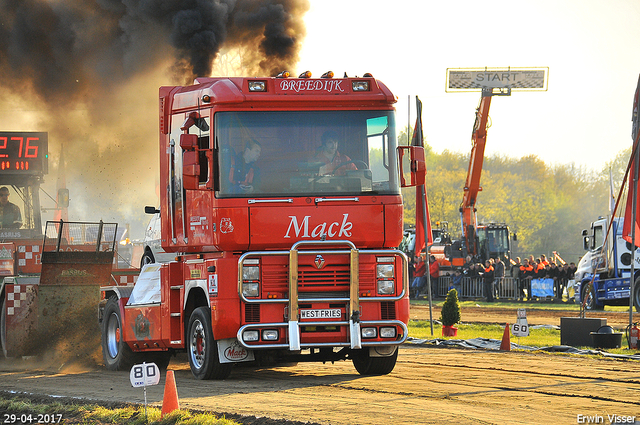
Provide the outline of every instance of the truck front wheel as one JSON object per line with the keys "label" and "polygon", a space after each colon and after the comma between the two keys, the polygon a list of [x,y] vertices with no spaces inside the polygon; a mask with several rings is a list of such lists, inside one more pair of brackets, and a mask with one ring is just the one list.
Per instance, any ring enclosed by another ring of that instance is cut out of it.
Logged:
{"label": "truck front wheel", "polygon": [[106,368],[113,371],[124,370],[129,370],[137,362],[139,355],[133,352],[123,339],[121,314],[117,298],[112,296],[105,306],[102,324],[101,340],[103,358]]}
{"label": "truck front wheel", "polygon": [[211,313],[208,307],[199,307],[193,311],[189,321],[187,337],[187,347],[190,367],[193,375],[198,379],[214,379],[219,380],[227,378],[231,371],[233,363],[220,363],[219,361],[217,344],[213,335],[211,323]]}
{"label": "truck front wheel", "polygon": [[582,285],[581,290],[582,303],[585,307],[586,310],[604,310],[604,306],[596,304],[596,296],[594,286],[591,282],[587,282]]}
{"label": "truck front wheel", "polygon": [[384,357],[372,357],[368,348],[355,351],[352,361],[355,368],[362,375],[385,375],[390,373],[394,369],[397,359],[398,353],[398,349],[396,349],[392,356]]}

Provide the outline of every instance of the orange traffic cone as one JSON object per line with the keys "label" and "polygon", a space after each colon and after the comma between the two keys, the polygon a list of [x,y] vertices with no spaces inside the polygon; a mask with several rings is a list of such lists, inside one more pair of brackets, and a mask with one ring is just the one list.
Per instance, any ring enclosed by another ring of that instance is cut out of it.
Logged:
{"label": "orange traffic cone", "polygon": [[504,330],[503,337],[501,343],[500,350],[503,351],[510,351],[511,346],[510,339],[510,328],[508,323],[507,323]]}
{"label": "orange traffic cone", "polygon": [[166,374],[166,379],[161,413],[161,417],[175,410],[179,409],[179,404],[178,399],[177,388],[176,384],[173,370],[168,370]]}

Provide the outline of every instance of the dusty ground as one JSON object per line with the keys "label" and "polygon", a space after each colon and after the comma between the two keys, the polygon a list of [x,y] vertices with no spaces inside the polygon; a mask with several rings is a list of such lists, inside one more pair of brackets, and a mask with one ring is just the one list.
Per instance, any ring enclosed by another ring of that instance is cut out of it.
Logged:
{"label": "dusty ground", "polygon": [[[379,377],[360,377],[349,361],[330,364],[300,364],[294,367],[264,369],[236,368],[227,381],[197,381],[192,377],[187,364],[173,362],[181,407],[216,412],[325,424],[424,424],[428,423],[475,424],[563,424],[586,423],[591,418],[606,424],[612,423],[613,415],[632,417],[640,424],[640,361],[598,359],[574,356],[445,348],[404,346],[400,351],[397,366],[390,375]],[[129,386],[129,372],[107,372],[99,368],[52,367],[35,370],[36,366],[24,361],[18,364],[0,363],[0,390],[83,398],[105,402],[143,402],[143,390]],[[496,323],[515,321],[515,310],[464,308],[462,320]],[[560,317],[576,315],[527,308],[529,324],[559,324]],[[164,377],[158,386],[148,387],[147,396],[151,404],[162,405]],[[622,326],[628,319],[628,313],[606,313],[609,325],[619,320]],[[411,318],[428,318],[428,307],[413,306]],[[254,417],[250,423],[261,424]]]}

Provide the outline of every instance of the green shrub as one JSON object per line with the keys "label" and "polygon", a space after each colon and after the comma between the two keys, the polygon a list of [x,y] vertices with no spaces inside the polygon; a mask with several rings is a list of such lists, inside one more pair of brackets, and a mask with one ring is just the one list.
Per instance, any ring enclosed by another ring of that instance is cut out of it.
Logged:
{"label": "green shrub", "polygon": [[452,326],[460,322],[461,318],[461,311],[457,293],[456,289],[451,289],[448,293],[445,301],[442,307],[441,312],[441,316],[440,320],[444,326]]}

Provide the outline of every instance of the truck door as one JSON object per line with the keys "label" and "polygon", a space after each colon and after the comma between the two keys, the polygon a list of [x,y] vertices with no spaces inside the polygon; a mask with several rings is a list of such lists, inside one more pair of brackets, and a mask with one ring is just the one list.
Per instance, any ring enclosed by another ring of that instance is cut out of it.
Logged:
{"label": "truck door", "polygon": [[608,264],[607,241],[604,240],[606,221],[598,221],[593,223],[591,246],[590,247],[594,252],[593,260],[595,263],[593,265],[596,272],[602,272],[608,270]]}
{"label": "truck door", "polygon": [[[171,237],[174,244],[182,241],[185,245],[189,243],[188,231],[190,227],[190,218],[188,201],[199,204],[199,189],[209,186],[211,160],[211,154],[209,150],[209,117],[204,118],[199,112],[189,112],[175,115],[172,120],[172,124],[169,147],[170,151],[169,165],[170,183],[168,189],[168,207],[171,217]],[[187,197],[187,191],[193,191]]]}

